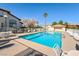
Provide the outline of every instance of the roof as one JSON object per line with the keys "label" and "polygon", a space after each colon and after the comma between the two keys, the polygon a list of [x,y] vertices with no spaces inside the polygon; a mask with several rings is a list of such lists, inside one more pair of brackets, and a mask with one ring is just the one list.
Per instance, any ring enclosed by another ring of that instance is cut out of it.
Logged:
{"label": "roof", "polygon": [[65,25],[64,25],[56,24],[58,25],[53,25],[53,27],[65,27]]}
{"label": "roof", "polygon": [[9,14],[19,20],[21,20],[21,19],[17,17],[10,13]]}
{"label": "roof", "polygon": [[10,13],[11,12],[5,9],[0,8],[0,10]]}
{"label": "roof", "polygon": [[70,25],[79,25],[79,24],[67,24]]}
{"label": "roof", "polygon": [[10,11],[0,8],[0,10],[7,12],[8,14],[14,17],[19,20],[22,20],[20,19],[12,14],[11,15]]}

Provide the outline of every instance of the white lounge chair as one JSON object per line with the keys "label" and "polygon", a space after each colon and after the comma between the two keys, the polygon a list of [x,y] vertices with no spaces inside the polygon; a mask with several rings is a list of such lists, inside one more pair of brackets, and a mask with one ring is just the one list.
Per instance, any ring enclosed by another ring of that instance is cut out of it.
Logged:
{"label": "white lounge chair", "polygon": [[79,36],[78,33],[73,33],[73,37],[77,40],[79,40]]}
{"label": "white lounge chair", "polygon": [[79,56],[79,51],[77,50],[72,50],[68,52],[67,55],[68,56]]}

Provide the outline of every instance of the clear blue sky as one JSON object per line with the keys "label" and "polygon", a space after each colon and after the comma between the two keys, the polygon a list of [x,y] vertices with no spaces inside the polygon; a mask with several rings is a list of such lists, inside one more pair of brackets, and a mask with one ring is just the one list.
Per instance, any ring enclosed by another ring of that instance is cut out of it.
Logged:
{"label": "clear blue sky", "polygon": [[59,4],[57,3],[58,4],[54,3],[49,4],[51,3],[47,4],[46,3],[44,4],[38,4],[40,3],[35,4],[31,3],[32,4],[28,3],[29,4],[25,3],[27,4],[22,3],[24,4],[21,3],[17,4],[19,3],[14,4],[16,3],[12,4],[4,4],[6,3],[2,4],[4,3],[0,4],[0,8],[4,8],[9,10],[10,12],[11,10],[11,13],[20,18],[33,18],[39,22],[39,24],[43,25],[44,24],[44,20],[43,13],[46,12],[48,13],[48,21],[47,19],[48,24],[50,24],[54,21],[64,20],[63,21],[65,22],[66,21],[70,23],[73,23],[78,24],[79,22],[79,4],[61,4],[61,3]]}

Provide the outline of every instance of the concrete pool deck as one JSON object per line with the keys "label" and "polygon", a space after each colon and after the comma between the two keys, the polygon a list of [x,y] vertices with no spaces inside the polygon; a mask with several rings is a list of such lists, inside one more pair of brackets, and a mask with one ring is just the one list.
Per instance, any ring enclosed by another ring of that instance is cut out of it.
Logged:
{"label": "concrete pool deck", "polygon": [[[22,43],[23,42],[23,44],[32,48],[45,54],[46,55],[53,56],[51,55],[56,55],[55,50],[52,49],[39,44],[26,40],[22,39],[18,40],[20,41],[17,41]],[[75,46],[77,42],[78,44],[78,41],[77,41],[71,36],[66,32],[62,32],[62,33],[64,36],[62,38],[62,48],[63,52],[67,52],[71,50],[75,50]],[[24,42],[25,42],[25,43],[24,44]],[[26,42],[27,42],[27,43],[26,44]],[[68,43],[68,44],[67,45],[67,43]],[[45,50],[47,51],[44,51]],[[21,40],[22,40],[22,41],[21,41]]]}
{"label": "concrete pool deck", "polygon": [[13,43],[14,45],[10,47],[2,49],[0,49],[0,56],[13,56],[19,53],[24,50],[28,49],[28,47],[23,46],[23,45],[18,43],[13,40],[8,43],[11,44]]}
{"label": "concrete pool deck", "polygon": [[67,51],[67,52],[71,50],[75,50],[75,46],[77,42],[78,44],[78,41],[77,41],[71,36],[66,32],[61,33],[63,34],[62,37],[62,49],[63,51]]}
{"label": "concrete pool deck", "polygon": [[[27,46],[31,48],[44,54],[50,56],[56,56],[56,54],[54,50],[54,49],[48,47],[34,42],[27,40],[25,40],[21,38],[19,39],[18,39],[15,41],[25,46]],[[26,44],[26,42],[27,42],[27,43]]]}
{"label": "concrete pool deck", "polygon": [[[35,43],[27,40],[21,39],[23,38],[20,38],[13,40],[9,43],[15,43],[15,45],[10,47],[11,48],[8,48],[0,50],[0,55],[3,56],[12,56],[16,55],[16,54],[21,52],[29,48],[29,47],[44,54],[50,56],[56,56],[55,50],[48,47],[44,46],[40,44]],[[71,50],[75,50],[75,44],[79,42],[74,39],[72,39],[74,38],[70,36],[67,32],[63,32],[63,36],[64,35],[62,39],[62,49],[65,53],[65,50],[67,52]],[[24,34],[20,34],[17,36],[26,35],[27,34],[28,36],[29,33],[22,33]],[[30,33],[30,34],[31,34],[32,33]]]}

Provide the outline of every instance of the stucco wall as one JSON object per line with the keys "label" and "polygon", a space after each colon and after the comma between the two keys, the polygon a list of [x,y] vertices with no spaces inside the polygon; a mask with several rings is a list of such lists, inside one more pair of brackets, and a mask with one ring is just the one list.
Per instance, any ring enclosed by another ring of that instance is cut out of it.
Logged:
{"label": "stucco wall", "polygon": [[[7,28],[7,30],[12,30],[10,26],[9,28],[9,23],[12,19],[12,21],[16,21],[17,24],[15,25],[18,29],[21,25],[19,20],[8,13],[4,11],[0,10],[0,14],[3,14],[3,16],[6,15],[7,17],[8,18],[0,17],[0,27],[1,29],[1,24],[2,22]],[[5,19],[6,21],[7,24],[5,25]]]}

